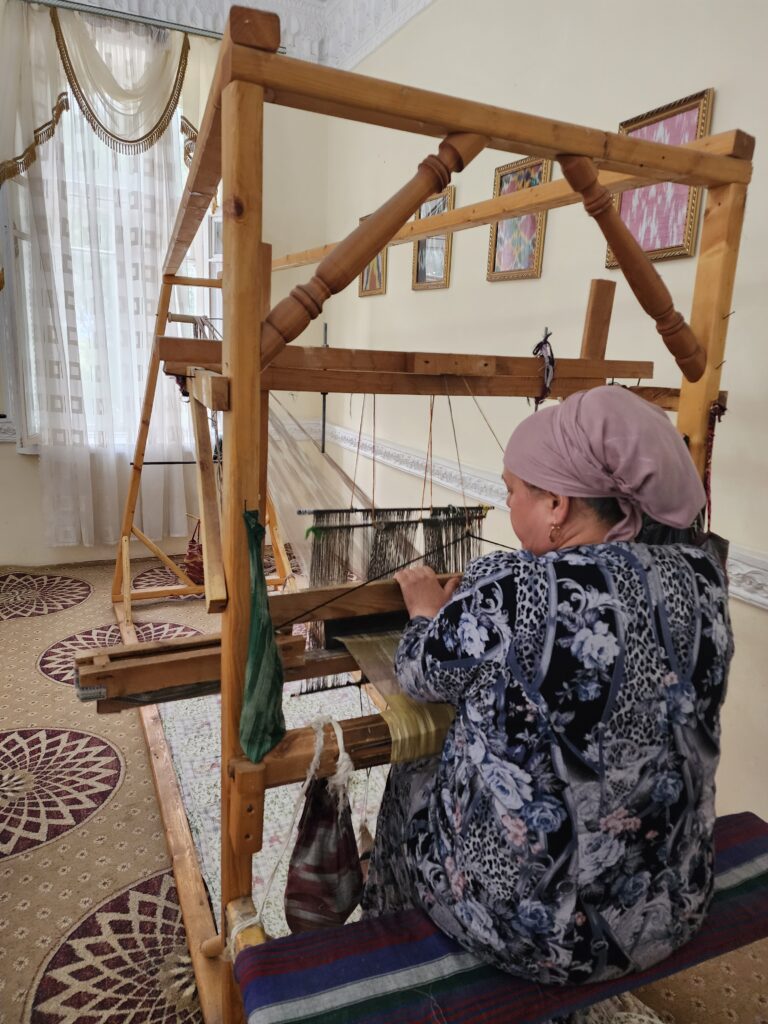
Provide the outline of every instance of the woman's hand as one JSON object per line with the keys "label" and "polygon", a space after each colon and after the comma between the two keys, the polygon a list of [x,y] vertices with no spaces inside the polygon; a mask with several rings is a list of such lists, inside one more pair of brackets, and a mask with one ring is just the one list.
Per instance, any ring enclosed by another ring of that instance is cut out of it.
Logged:
{"label": "woman's hand", "polygon": [[411,618],[418,616],[433,618],[445,605],[450,599],[460,583],[460,576],[452,577],[443,587],[432,569],[424,565],[398,571],[393,577],[400,585],[406,607]]}

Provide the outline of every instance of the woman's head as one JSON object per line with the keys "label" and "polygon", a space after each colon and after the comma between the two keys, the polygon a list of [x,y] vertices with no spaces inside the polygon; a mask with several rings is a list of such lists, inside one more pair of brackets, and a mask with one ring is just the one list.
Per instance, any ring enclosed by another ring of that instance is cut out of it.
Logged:
{"label": "woman's head", "polygon": [[538,411],[521,423],[511,436],[504,454],[504,477],[513,527],[524,546],[536,554],[574,544],[633,539],[640,529],[643,511],[668,526],[688,527],[704,504],[704,489],[683,440],[661,410],[621,387],[604,386],[570,396],[563,402]]}
{"label": "woman's head", "polygon": [[537,555],[562,547],[602,542],[610,529],[621,520],[623,515],[616,499],[608,497],[584,498],[556,494],[530,484],[506,469],[501,476],[507,488],[507,504],[513,529],[524,548]]}

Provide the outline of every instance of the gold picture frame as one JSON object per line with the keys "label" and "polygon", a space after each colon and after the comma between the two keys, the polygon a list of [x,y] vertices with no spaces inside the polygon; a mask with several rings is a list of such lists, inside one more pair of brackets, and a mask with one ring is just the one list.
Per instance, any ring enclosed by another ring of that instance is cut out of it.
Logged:
{"label": "gold picture frame", "polygon": [[[359,297],[368,297],[386,294],[387,284],[387,247],[385,246],[367,265],[359,276],[359,286],[358,293]],[[364,221],[367,217],[361,217],[360,222]]]}
{"label": "gold picture frame", "polygon": [[[614,203],[621,217],[649,258],[654,261],[691,256],[695,251],[698,229],[701,187],[668,182],[625,191],[615,196]],[[620,123],[618,132],[643,139],[679,145],[701,138],[709,133],[715,89],[709,88]],[[609,246],[606,255],[606,267],[615,269],[618,265]]]}
{"label": "gold picture frame", "polygon": [[[413,243],[412,278],[412,290],[432,290],[449,288],[450,278],[452,243],[452,232],[448,233],[419,239]],[[416,220],[438,215],[455,209],[455,186],[449,185],[442,191],[432,196],[421,205],[415,216]]]}
{"label": "gold picture frame", "polygon": [[[528,278],[539,278],[541,274],[547,211],[504,219],[491,225],[488,258],[487,281],[495,281]],[[524,159],[495,168],[493,197],[550,182],[552,173],[552,160],[534,157]]]}

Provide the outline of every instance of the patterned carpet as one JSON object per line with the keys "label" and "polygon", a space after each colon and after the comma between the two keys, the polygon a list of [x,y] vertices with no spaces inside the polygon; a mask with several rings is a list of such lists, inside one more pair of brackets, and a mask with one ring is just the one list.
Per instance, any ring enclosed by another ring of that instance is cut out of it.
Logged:
{"label": "patterned carpet", "polygon": [[[109,597],[110,566],[87,566],[0,572],[0,900],[0,1024],[203,1024],[138,714],[97,715],[94,705],[78,703],[70,685],[72,650],[116,643]],[[768,943],[757,944],[644,990],[640,997],[670,1024],[768,1024]],[[177,771],[210,890],[218,886],[217,742],[214,697],[166,706],[162,715],[169,742],[178,755]],[[138,615],[146,639],[213,631],[218,622],[206,615],[203,602],[195,599],[143,606]],[[254,880],[259,890],[274,867],[293,806],[291,793],[271,794],[273,823],[265,832],[265,857],[255,865]],[[331,697],[317,694],[304,698],[286,696],[286,713],[291,721],[328,710]],[[360,712],[359,691],[346,689],[333,695],[339,717]],[[279,871],[275,897],[266,913],[268,926],[282,931]],[[357,821],[365,798],[365,781],[359,779],[352,796]],[[373,775],[367,803],[372,810],[380,793],[383,773]]]}

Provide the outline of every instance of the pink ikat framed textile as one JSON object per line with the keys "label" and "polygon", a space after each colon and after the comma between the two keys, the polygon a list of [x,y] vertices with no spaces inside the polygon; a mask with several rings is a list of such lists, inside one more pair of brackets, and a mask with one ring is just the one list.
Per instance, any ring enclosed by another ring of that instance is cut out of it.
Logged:
{"label": "pink ikat framed textile", "polygon": [[[668,182],[631,190],[618,194],[615,200],[620,216],[651,260],[660,260],[693,255],[695,250],[701,188]],[[699,139],[709,133],[714,90],[708,89],[620,123],[619,132],[643,140],[679,145]],[[609,247],[606,258],[606,267],[616,267],[617,263]]]}
{"label": "pink ikat framed textile", "polygon": [[[541,276],[544,236],[547,214],[543,212],[523,215],[502,220],[491,226],[489,246],[487,280],[494,281],[521,278],[537,278]],[[496,169],[493,196],[498,197],[551,181],[552,161],[539,158],[527,158]]]}

